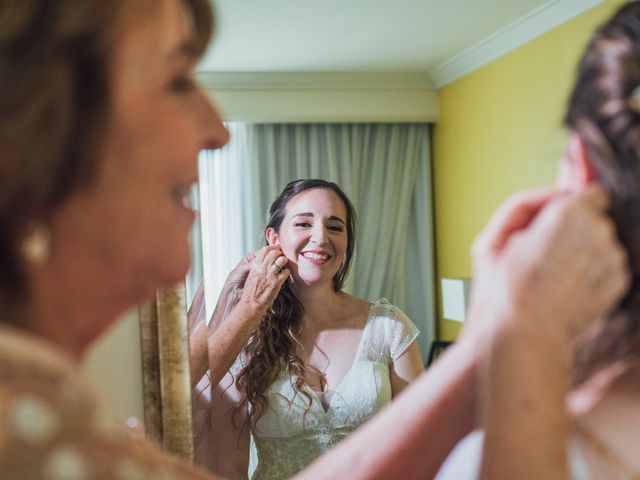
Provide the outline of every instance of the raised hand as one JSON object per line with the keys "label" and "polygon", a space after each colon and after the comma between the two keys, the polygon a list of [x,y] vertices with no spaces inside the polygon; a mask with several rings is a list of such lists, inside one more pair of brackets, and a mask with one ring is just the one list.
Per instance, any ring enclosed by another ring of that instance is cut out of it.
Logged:
{"label": "raised hand", "polygon": [[487,351],[480,377],[482,422],[486,432],[480,478],[558,478],[568,478],[566,451],[569,432],[565,411],[573,355],[579,334],[614,307],[629,286],[630,279],[625,252],[618,241],[612,221],[607,215],[608,200],[602,188],[594,187],[582,193],[571,194],[540,191],[516,195],[496,213],[474,245],[475,278],[467,336],[484,338]]}
{"label": "raised hand", "polygon": [[266,246],[254,253],[247,276],[242,289],[240,300],[261,309],[265,312],[272,304],[284,283],[291,273],[287,267],[288,261],[278,246]]}
{"label": "raised hand", "polygon": [[[195,296],[193,307],[189,310],[191,381],[193,387],[206,372],[207,368],[211,368],[213,380],[221,378],[226,372],[242,347],[266,311],[270,307],[284,282],[289,275],[289,271],[286,267],[287,260],[278,247],[268,246],[245,255],[228,275],[220,294],[211,320],[207,329],[205,324],[204,291],[202,283]],[[242,299],[244,308],[236,309]]]}
{"label": "raised hand", "polygon": [[238,265],[229,275],[221,296],[225,295],[224,306],[219,302],[210,327],[210,335],[208,341],[208,356],[211,384],[216,385],[224,376],[266,312],[275,299],[283,284],[289,276],[289,271],[286,267],[287,260],[277,246],[266,246],[244,257]]}
{"label": "raised hand", "polygon": [[614,306],[628,287],[630,278],[626,262],[626,254],[617,239],[612,221],[607,216],[608,199],[601,188],[593,187],[583,193],[569,194],[540,190],[515,195],[498,210],[474,245],[473,251],[475,275],[470,314],[472,322],[470,329],[481,328],[482,317],[497,318],[493,315],[484,315],[488,310],[518,313],[509,317],[509,324],[488,326],[488,330],[516,325],[518,329],[537,335],[546,335],[559,341],[572,341],[578,333]]}

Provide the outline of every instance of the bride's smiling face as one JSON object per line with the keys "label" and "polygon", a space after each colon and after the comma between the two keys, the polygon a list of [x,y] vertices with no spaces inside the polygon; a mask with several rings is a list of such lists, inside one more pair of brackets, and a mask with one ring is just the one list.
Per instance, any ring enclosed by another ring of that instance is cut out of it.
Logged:
{"label": "bride's smiling face", "polygon": [[333,278],[340,268],[344,260],[349,239],[347,232],[347,209],[338,195],[331,190],[322,188],[316,188],[298,193],[287,203],[285,216],[278,232],[272,229],[268,230],[267,235],[270,243],[280,246],[284,254],[288,259],[294,282],[312,285],[325,282],[331,284]]}

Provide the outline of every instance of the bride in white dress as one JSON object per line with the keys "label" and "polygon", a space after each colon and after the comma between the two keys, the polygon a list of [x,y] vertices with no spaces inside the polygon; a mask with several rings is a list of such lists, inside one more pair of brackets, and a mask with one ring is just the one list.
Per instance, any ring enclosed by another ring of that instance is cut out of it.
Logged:
{"label": "bride in white dress", "polygon": [[213,393],[211,417],[215,441],[212,462],[215,472],[229,478],[246,478],[248,474],[250,433],[255,441],[258,463],[252,479],[289,478],[329,449],[377,412],[424,370],[415,339],[419,332],[403,312],[383,299],[372,303],[341,291],[353,254],[355,238],[355,212],[347,197],[335,184],[321,180],[299,180],[288,184],[271,206],[266,235],[269,244],[279,247],[286,258],[291,277],[241,354],[235,365]]}

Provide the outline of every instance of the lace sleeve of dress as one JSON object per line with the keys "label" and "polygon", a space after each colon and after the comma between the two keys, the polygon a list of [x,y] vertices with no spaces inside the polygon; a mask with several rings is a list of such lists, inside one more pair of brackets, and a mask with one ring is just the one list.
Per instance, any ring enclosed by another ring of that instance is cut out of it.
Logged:
{"label": "lace sleeve of dress", "polygon": [[386,299],[381,299],[376,302],[372,308],[372,314],[376,316],[380,325],[377,327],[384,332],[384,340],[388,348],[389,357],[391,361],[395,361],[399,356],[403,354],[420,333],[418,329],[415,325],[401,309],[394,305],[389,303]]}
{"label": "lace sleeve of dress", "polygon": [[27,378],[19,381],[5,382],[0,386],[0,478],[56,480],[147,479],[199,479],[212,478],[181,461],[165,454],[144,439],[132,437],[125,428],[117,426],[106,416],[99,413],[92,402],[80,392],[65,388],[56,388],[55,384],[31,381]]}

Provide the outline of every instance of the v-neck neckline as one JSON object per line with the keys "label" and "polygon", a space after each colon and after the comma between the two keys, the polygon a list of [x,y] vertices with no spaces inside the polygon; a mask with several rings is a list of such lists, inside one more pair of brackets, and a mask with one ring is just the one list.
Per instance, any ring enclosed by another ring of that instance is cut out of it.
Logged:
{"label": "v-neck neckline", "polygon": [[338,382],[333,390],[325,390],[328,391],[332,391],[333,395],[326,408],[326,410],[321,397],[323,392],[316,390],[306,383],[304,385],[311,393],[320,406],[320,409],[327,415],[334,405],[338,390],[339,391],[345,380],[350,374],[356,365],[361,354],[372,316],[374,306],[379,302],[372,302],[370,306],[368,314],[356,352],[349,368],[346,372],[342,379]]}

